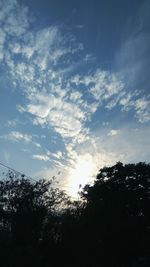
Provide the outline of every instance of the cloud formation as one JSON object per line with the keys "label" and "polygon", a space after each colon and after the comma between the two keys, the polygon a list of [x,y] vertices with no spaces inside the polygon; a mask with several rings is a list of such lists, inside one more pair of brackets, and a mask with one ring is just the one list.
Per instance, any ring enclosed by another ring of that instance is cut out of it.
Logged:
{"label": "cloud formation", "polygon": [[49,159],[48,155],[41,155],[35,154],[37,155],[32,155],[32,158],[35,159],[45,161],[49,161]]}
{"label": "cloud formation", "polygon": [[118,130],[113,129],[109,131],[111,132],[108,133],[108,136],[115,136],[119,134],[121,132]]}
{"label": "cloud formation", "polygon": [[34,141],[33,142],[33,138],[32,135],[27,134],[16,131],[11,131],[10,133],[3,135],[0,136],[0,140],[1,139],[17,142],[22,142],[22,141],[28,144],[31,143],[35,146],[40,148],[40,144]]}
{"label": "cloud formation", "polygon": [[[37,154],[31,156],[34,160],[38,160],[46,162],[52,161],[55,166],[66,169],[71,174],[79,159],[84,161],[85,158],[95,161],[97,156],[98,162],[94,164],[97,167],[100,163],[111,162],[115,160],[124,159],[123,150],[120,154],[119,148],[110,150],[103,147],[104,142],[107,148],[106,140],[110,144],[109,139],[121,140],[122,131],[115,127],[111,126],[111,114],[117,109],[116,117],[132,113],[135,123],[148,123],[150,120],[150,96],[143,93],[142,88],[130,88],[129,83],[126,79],[127,69],[124,67],[122,71],[114,70],[105,70],[99,67],[86,71],[84,64],[90,63],[92,57],[88,54],[84,53],[84,46],[76,40],[75,36],[63,33],[62,27],[54,25],[43,27],[35,27],[36,18],[33,17],[27,7],[14,0],[10,0],[6,1],[0,0],[0,61],[9,74],[13,86],[13,90],[23,97],[23,101],[18,101],[16,108],[22,118],[26,117],[35,129],[46,129],[49,137],[51,132],[59,138],[63,144],[63,149],[46,148],[38,142],[35,142],[33,136],[23,133],[17,129],[17,119],[14,124],[9,119],[9,125],[16,127],[16,131],[12,131],[1,136],[2,139],[18,142],[24,141],[27,144],[32,144],[42,150]],[[118,65],[124,65],[124,62],[131,49],[133,41],[139,44],[140,42],[137,36],[134,41],[133,34],[121,48],[116,60]],[[97,138],[96,130],[92,128],[93,122],[108,128],[104,139],[103,132],[99,132],[100,138]],[[84,71],[80,71],[80,65],[84,66]],[[76,27],[84,29],[83,25],[77,25]],[[104,113],[108,114],[106,118],[102,118]]]}

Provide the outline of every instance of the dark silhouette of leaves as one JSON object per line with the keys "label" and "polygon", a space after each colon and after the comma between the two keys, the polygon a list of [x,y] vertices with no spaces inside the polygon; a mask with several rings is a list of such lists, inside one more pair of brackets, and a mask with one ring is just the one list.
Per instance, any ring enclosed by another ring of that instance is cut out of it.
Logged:
{"label": "dark silhouette of leaves", "polygon": [[5,267],[33,266],[40,267],[55,267],[59,266],[72,267],[80,266],[93,267],[146,267],[150,266],[150,164],[142,163],[123,165],[120,161],[113,166],[102,168],[99,172],[93,185],[86,185],[81,195],[81,201],[72,201],[61,191],[53,187],[53,180],[48,181],[42,180],[35,182],[25,178],[25,176],[18,177],[15,173],[9,172],[5,178],[0,180],[0,266]]}

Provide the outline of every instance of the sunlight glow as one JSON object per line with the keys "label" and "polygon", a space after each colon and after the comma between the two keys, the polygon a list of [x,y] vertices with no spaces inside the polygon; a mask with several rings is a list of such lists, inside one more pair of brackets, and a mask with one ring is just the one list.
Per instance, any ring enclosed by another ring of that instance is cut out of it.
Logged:
{"label": "sunlight glow", "polygon": [[79,157],[73,168],[70,168],[68,176],[67,191],[68,194],[73,198],[77,198],[78,196],[78,192],[82,190],[83,187],[87,184],[92,182],[97,169],[95,162],[93,160],[92,156],[88,154],[86,154],[84,155]]}

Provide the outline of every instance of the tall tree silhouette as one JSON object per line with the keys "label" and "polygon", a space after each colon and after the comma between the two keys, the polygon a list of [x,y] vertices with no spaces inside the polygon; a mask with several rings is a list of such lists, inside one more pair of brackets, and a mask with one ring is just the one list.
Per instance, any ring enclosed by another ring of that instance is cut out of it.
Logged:
{"label": "tall tree silhouette", "polygon": [[[51,186],[52,181],[41,180],[36,182],[33,182],[23,176],[18,178],[15,173],[9,171],[8,178],[0,181],[0,242],[1,266],[42,266],[42,256],[40,249],[42,250],[42,246],[46,238],[52,243],[55,248],[55,233],[57,213],[56,212],[57,208],[60,204],[65,203],[66,198],[63,193]],[[2,260],[3,258],[4,265],[2,265]]]}
{"label": "tall tree silhouette", "polygon": [[95,184],[92,186],[86,186],[84,190],[83,197],[87,202],[83,217],[85,225],[86,232],[88,236],[88,247],[89,251],[93,251],[92,256],[94,255],[96,261],[94,266],[100,266],[95,264],[97,262],[103,266],[133,266],[129,264],[135,263],[135,266],[149,266],[150,244],[150,164],[143,163],[122,165],[119,161],[117,164],[111,167],[106,167],[100,170],[96,178]]}

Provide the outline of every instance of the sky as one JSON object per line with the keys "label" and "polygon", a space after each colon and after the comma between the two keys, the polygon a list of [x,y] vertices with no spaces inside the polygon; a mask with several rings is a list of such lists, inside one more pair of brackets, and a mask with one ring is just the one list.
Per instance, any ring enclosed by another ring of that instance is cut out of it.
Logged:
{"label": "sky", "polygon": [[114,164],[118,161],[125,163],[144,161],[149,162],[150,154],[150,38],[150,1],[132,0],[113,0],[88,0],[84,1],[74,0],[0,0],[0,149],[0,161],[36,179],[43,177],[47,179],[55,176],[59,187],[73,197],[77,197],[77,192],[87,183],[93,181],[99,169],[105,166]]}

